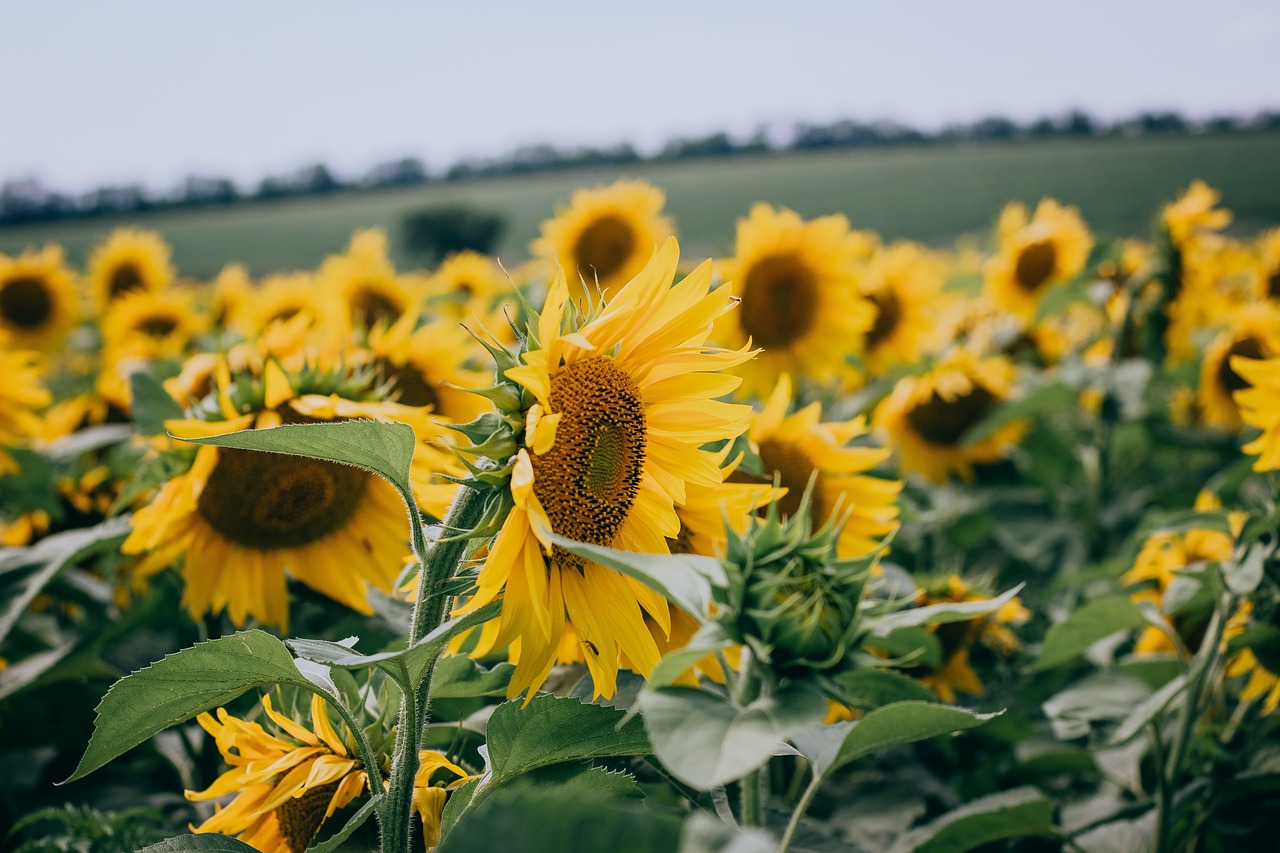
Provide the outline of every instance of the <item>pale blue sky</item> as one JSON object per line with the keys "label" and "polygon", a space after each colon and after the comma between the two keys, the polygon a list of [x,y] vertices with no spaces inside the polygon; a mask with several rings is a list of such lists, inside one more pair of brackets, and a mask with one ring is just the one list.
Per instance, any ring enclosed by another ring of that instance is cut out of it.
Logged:
{"label": "pale blue sky", "polygon": [[763,122],[785,130],[797,121],[890,118],[928,128],[999,112],[1022,120],[1079,106],[1107,119],[1165,107],[1196,115],[1280,107],[1280,5],[1272,0],[1220,0],[1208,3],[1075,0],[1068,2],[699,2],[450,2],[299,0],[115,0],[8,0],[0,8],[0,179],[33,175],[68,191],[137,180],[163,190],[190,173],[230,176],[248,188],[263,176],[320,161],[349,178],[382,161],[412,154],[437,170],[463,157],[497,155],[524,143],[609,144],[628,140],[649,151],[673,135],[697,135],[723,129],[744,135]]}

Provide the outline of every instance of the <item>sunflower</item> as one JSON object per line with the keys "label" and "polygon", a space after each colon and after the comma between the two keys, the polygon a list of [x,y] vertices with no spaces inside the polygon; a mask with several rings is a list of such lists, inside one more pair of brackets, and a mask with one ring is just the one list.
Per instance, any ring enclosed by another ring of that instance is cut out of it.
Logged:
{"label": "sunflower", "polygon": [[40,353],[23,349],[10,349],[10,341],[6,332],[0,328],[0,374],[4,379],[0,384],[0,474],[16,473],[19,469],[12,456],[3,450],[7,446],[15,446],[30,437],[39,435],[45,430],[44,423],[38,412],[52,401],[52,396],[43,384],[44,366]]}
{"label": "sunflower", "polygon": [[[1245,704],[1262,698],[1262,715],[1269,715],[1275,712],[1280,705],[1280,676],[1262,664],[1251,648],[1243,648],[1232,656],[1224,674],[1230,678],[1249,676],[1240,694],[1240,701]],[[1245,601],[1227,622],[1223,636],[1224,647],[1245,631],[1252,613],[1252,602]]]}
{"label": "sunflower", "polygon": [[605,298],[641,272],[657,245],[675,232],[674,224],[663,212],[665,192],[642,180],[620,180],[609,186],[575,190],[568,207],[542,223],[541,236],[530,245],[530,252],[548,267],[562,267],[566,270],[571,294],[577,302],[587,293],[594,298],[596,283]]}
{"label": "sunflower", "polygon": [[902,482],[869,476],[867,472],[888,458],[890,450],[867,445],[849,446],[850,442],[866,435],[865,417],[841,422],[820,422],[821,406],[817,401],[788,416],[791,397],[791,380],[784,373],[762,411],[754,418],[747,436],[763,465],[763,482],[774,482],[774,477],[787,492],[777,500],[783,518],[796,514],[810,479],[816,476],[809,502],[815,528],[823,527],[832,517],[848,514],[839,538],[838,555],[842,558],[859,557],[877,548],[886,534],[897,528],[897,498]]}
{"label": "sunflower", "polygon": [[486,377],[478,371],[466,368],[465,363],[478,349],[474,340],[453,321],[440,320],[420,325],[417,311],[409,311],[389,326],[379,325],[370,331],[367,347],[352,359],[372,358],[382,378],[392,384],[393,397],[399,404],[415,407],[429,407],[432,412],[456,423],[468,422],[487,408],[487,401],[470,390],[486,385]]}
{"label": "sunflower", "polygon": [[940,342],[945,302],[941,293],[944,276],[943,264],[937,256],[918,244],[903,241],[877,251],[859,281],[858,290],[875,308],[875,317],[863,340],[863,357],[870,371],[880,374],[892,365],[916,363],[923,351],[932,351]]}
{"label": "sunflower", "polygon": [[747,341],[764,349],[760,357],[743,367],[743,393],[765,396],[782,373],[804,376],[822,383],[844,375],[851,347],[873,328],[876,312],[871,302],[857,294],[859,265],[874,248],[865,236],[851,231],[845,216],[827,216],[806,222],[794,211],[756,204],[747,218],[738,222],[734,258],[724,264],[724,274],[731,283],[732,293],[742,301],[741,310],[725,317],[716,329],[717,336],[732,346],[741,346]]}
{"label": "sunflower", "polygon": [[1207,238],[1212,239],[1231,222],[1232,216],[1229,210],[1217,208],[1221,194],[1200,180],[1195,180],[1174,202],[1165,206],[1161,213],[1161,225],[1174,245],[1181,248],[1190,242]]}
{"label": "sunflower", "polygon": [[751,358],[751,351],[711,348],[704,344],[715,319],[734,305],[724,288],[709,293],[711,269],[708,261],[671,288],[678,261],[678,244],[669,238],[635,278],[619,289],[598,315],[580,324],[570,321],[570,290],[564,272],[557,274],[518,366],[504,370],[504,377],[528,395],[508,418],[524,425],[523,444],[509,462],[511,507],[478,574],[476,594],[461,610],[469,611],[502,597],[502,609],[492,646],[511,645],[518,661],[508,692],[512,697],[541,686],[554,663],[566,623],[578,633],[597,695],[613,696],[621,657],[646,676],[661,656],[645,615],[669,635],[672,620],[666,600],[641,583],[552,546],[550,531],[578,541],[649,553],[667,553],[680,527],[674,506],[686,503],[689,484],[716,487],[723,476],[714,456],[699,448],[705,443],[734,437],[746,428],[750,408],[714,401],[737,387],[738,379],[714,372]]}
{"label": "sunflower", "polygon": [[427,281],[426,287],[432,306],[449,318],[460,321],[468,320],[473,313],[486,313],[497,298],[510,292],[512,286],[511,281],[496,260],[487,255],[468,250],[451,254]]}
{"label": "sunflower", "polygon": [[1280,356],[1280,310],[1268,303],[1254,303],[1237,310],[1228,329],[1218,335],[1206,349],[1201,367],[1198,400],[1204,424],[1230,430],[1238,430],[1242,422],[1233,394],[1251,387],[1249,380],[1234,369],[1234,358],[1265,359]]}
{"label": "sunflower", "polygon": [[1264,471],[1280,469],[1280,358],[1264,360],[1254,360],[1236,356],[1230,360],[1230,367],[1247,382],[1249,386],[1236,392],[1234,398],[1239,407],[1240,416],[1245,423],[1262,430],[1262,434],[1243,447],[1244,452],[1257,455],[1253,470]]}
{"label": "sunflower", "polygon": [[1280,228],[1275,228],[1260,236],[1256,245],[1256,251],[1258,258],[1258,277],[1257,298],[1280,301]]}
{"label": "sunflower", "polygon": [[[121,548],[124,553],[145,555],[137,571],[143,578],[183,559],[184,605],[194,617],[225,609],[237,626],[251,618],[283,628],[288,618],[286,575],[358,612],[371,614],[366,585],[389,592],[408,551],[401,498],[389,482],[360,469],[313,459],[201,445],[188,470],[165,483],[149,504],[135,512],[132,532]],[[344,386],[345,376],[290,377],[272,360],[261,377],[218,371],[214,389],[185,419],[166,421],[166,429],[177,437],[195,437],[290,423],[314,423],[366,418],[410,423],[421,438],[440,432],[420,410],[376,400],[364,401],[341,397],[332,390]],[[415,453],[414,480],[431,476]]]}
{"label": "sunflower", "polygon": [[196,311],[192,294],[175,288],[159,292],[142,291],[126,294],[115,301],[102,319],[103,335],[106,350],[113,358],[132,357],[148,359],[180,358],[195,335],[205,330],[206,323],[203,317]]}
{"label": "sunflower", "polygon": [[321,268],[320,278],[336,291],[346,313],[359,326],[368,328],[380,322],[385,323],[393,322],[408,310],[414,301],[408,289],[400,282],[395,269],[388,256],[386,233],[380,229],[368,229],[354,233],[346,254],[327,258]]}
{"label": "sunflower", "polygon": [[996,226],[998,250],[986,266],[985,286],[992,299],[1006,310],[1027,321],[1033,318],[1037,304],[1046,291],[1056,285],[1072,280],[1082,271],[1093,244],[1093,238],[1074,207],[1061,205],[1053,199],[1043,199],[1030,218],[1022,203],[1011,203],[1002,212]]}
{"label": "sunflower", "polygon": [[273,274],[262,281],[252,301],[233,317],[238,330],[246,339],[253,340],[264,334],[269,327],[280,322],[303,318],[299,322],[307,328],[320,330],[336,338],[345,338],[349,322],[345,307],[341,301],[325,293],[318,285],[314,275],[302,272]]}
{"label": "sunflower", "polygon": [[125,294],[136,291],[158,292],[168,287],[176,275],[171,263],[171,249],[158,233],[132,228],[116,228],[104,243],[96,247],[90,256],[86,278],[99,313],[103,313],[108,307]]}
{"label": "sunflower", "polygon": [[1017,421],[1002,425],[977,441],[966,442],[966,432],[996,409],[1012,392],[1014,369],[1010,361],[1002,356],[979,358],[967,350],[954,349],[945,355],[924,375],[903,378],[877,407],[873,415],[873,424],[897,450],[903,470],[917,472],[938,483],[954,473],[971,482],[973,475],[972,464],[996,461],[1018,442],[1025,430],[1025,422]]}
{"label": "sunflower", "polygon": [[49,244],[40,251],[29,250],[14,258],[0,253],[0,328],[8,332],[16,347],[47,351],[57,348],[68,330],[76,321],[76,291],[72,273],[65,267],[61,247]]}
{"label": "sunflower", "polygon": [[255,296],[254,288],[244,265],[235,263],[225,265],[212,282],[212,289],[209,312],[215,327],[218,331],[238,325],[235,318],[244,312]]}

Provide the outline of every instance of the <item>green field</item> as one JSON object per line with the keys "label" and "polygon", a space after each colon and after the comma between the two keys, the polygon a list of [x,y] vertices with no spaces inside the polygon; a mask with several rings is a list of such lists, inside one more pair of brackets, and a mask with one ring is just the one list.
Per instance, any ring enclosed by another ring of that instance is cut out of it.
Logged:
{"label": "green field", "polygon": [[391,234],[393,255],[404,268],[418,265],[400,246],[398,226],[405,212],[459,201],[506,215],[508,228],[497,252],[508,263],[522,260],[539,224],[578,187],[607,182],[622,175],[646,178],[668,190],[668,211],[675,217],[686,255],[718,255],[731,251],[734,221],[759,199],[791,207],[808,216],[841,211],[858,227],[876,230],[887,238],[910,238],[943,245],[959,234],[987,229],[1005,202],[1018,199],[1033,203],[1046,195],[1079,206],[1092,228],[1100,234],[1145,235],[1158,207],[1197,176],[1221,190],[1240,230],[1248,233],[1280,222],[1280,132],[1191,137],[1073,140],[766,155],[707,161],[635,165],[623,171],[578,171],[505,179],[489,179],[274,202],[250,202],[223,209],[155,213],[130,217],[0,228],[0,251],[13,252],[48,241],[63,243],[74,263],[82,263],[88,249],[115,225],[130,222],[162,231],[174,247],[177,266],[186,275],[207,279],[229,260],[243,261],[255,276],[281,269],[314,267],[325,254],[341,250],[354,229],[381,225]]}

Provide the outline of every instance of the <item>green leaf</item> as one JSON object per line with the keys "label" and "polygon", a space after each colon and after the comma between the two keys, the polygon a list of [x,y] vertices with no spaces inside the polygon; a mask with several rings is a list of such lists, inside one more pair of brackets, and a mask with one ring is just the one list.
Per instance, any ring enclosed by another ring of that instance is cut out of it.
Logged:
{"label": "green leaf", "polygon": [[855,706],[866,711],[895,702],[910,701],[937,702],[936,697],[928,688],[914,679],[896,672],[879,669],[862,668],[840,674],[833,679],[849,698],[855,702]]}
{"label": "green leaf", "polygon": [[291,684],[311,690],[311,684],[299,673],[285,644],[262,630],[251,630],[202,643],[176,653],[115,683],[96,709],[95,728],[78,768],[63,784],[80,779],[159,732],[229,702],[251,688],[271,684]]}
{"label": "green leaf", "polygon": [[1255,542],[1240,559],[1222,563],[1222,570],[1228,588],[1238,595],[1251,595],[1261,583],[1264,572],[1264,562],[1271,549]]}
{"label": "green leaf", "polygon": [[485,787],[500,785],[524,773],[543,767],[566,762],[605,757],[649,754],[650,748],[643,727],[638,720],[631,720],[618,731],[617,727],[625,712],[611,708],[543,694],[533,697],[525,708],[518,702],[505,702],[496,708],[489,720],[487,728],[489,765]]}
{"label": "green leaf", "polygon": [[988,416],[965,431],[961,440],[962,446],[971,446],[984,440],[1001,427],[1016,421],[1033,417],[1041,413],[1068,410],[1076,406],[1076,392],[1059,382],[1054,382],[1032,390],[1020,399],[1000,405]]}
{"label": "green leaf", "polygon": [[1151,694],[1151,689],[1141,678],[1121,672],[1109,670],[1092,673],[1043,702],[1042,708],[1051,725],[1055,737],[1062,741],[1089,736],[1094,723],[1120,721]]}
{"label": "green leaf", "polygon": [[631,577],[652,588],[693,616],[700,622],[707,621],[712,598],[712,584],[723,586],[725,582],[723,568],[716,558],[690,554],[676,554],[670,555],[637,553],[582,543],[552,533],[551,538],[554,543],[569,552]]}
{"label": "green leaf", "polygon": [[182,418],[184,413],[181,407],[167,392],[159,379],[144,371],[136,371],[129,376],[132,398],[132,413],[134,421],[142,435],[163,435],[166,431],[164,424],[166,420]]}
{"label": "green leaf", "polygon": [[975,800],[942,816],[928,825],[905,836],[894,846],[893,853],[916,851],[920,853],[965,853],[986,844],[1013,838],[1036,837],[1057,838],[1060,834],[1053,822],[1054,804],[1035,788],[1026,787],[1002,792]]}
{"label": "green leaf", "polygon": [[416,439],[412,427],[401,423],[386,423],[369,420],[353,420],[335,423],[296,424],[260,429],[245,430],[217,436],[181,439],[196,444],[279,453],[325,460],[359,467],[377,474],[391,482],[405,496],[411,495],[409,475]]}
{"label": "green leaf", "polygon": [[18,467],[17,472],[0,476],[0,493],[7,508],[20,511],[42,510],[56,519],[61,512],[60,500],[56,488],[57,479],[53,462],[44,454],[22,448],[5,448]]}
{"label": "green leaf", "polygon": [[758,828],[734,828],[700,811],[694,811],[686,821],[681,836],[679,853],[775,853],[777,846],[775,839],[767,832]]}
{"label": "green leaf", "polygon": [[363,803],[359,809],[352,815],[338,832],[321,842],[312,845],[306,848],[305,853],[333,853],[341,848],[342,844],[373,815],[378,803],[378,798],[370,798]]}
{"label": "green leaf", "polygon": [[1179,675],[1137,705],[1112,734],[1109,743],[1114,746],[1124,743],[1141,733],[1146,726],[1164,712],[1182,693],[1186,687],[1186,675]]}
{"label": "green leaf", "polygon": [[874,636],[884,637],[901,628],[970,620],[997,610],[1017,596],[1024,584],[1019,585],[992,599],[976,601],[952,602],[907,609],[867,618],[867,623]]}
{"label": "green leaf", "polygon": [[257,853],[257,849],[235,838],[215,833],[202,833],[172,838],[144,848],[137,853]]}
{"label": "green leaf", "polygon": [[731,643],[720,623],[709,623],[700,627],[685,646],[669,653],[660,660],[647,682],[650,689],[655,689],[667,686],[681,676],[690,668],[709,655],[713,655],[729,647]]}
{"label": "green leaf", "polygon": [[1092,599],[1081,606],[1065,620],[1051,627],[1047,634],[1041,655],[1031,667],[1031,671],[1043,671],[1074,660],[1096,642],[1119,631],[1134,629],[1144,626],[1147,620],[1139,608],[1126,595],[1118,594]]}
{"label": "green leaf", "polygon": [[787,739],[819,722],[827,711],[827,700],[817,689],[805,683],[795,683],[774,695],[761,697],[744,708],[737,707],[721,697],[700,689],[677,687],[641,691],[639,701],[645,725],[657,756],[675,777],[698,790],[709,790],[740,778],[759,767],[781,748]]}
{"label": "green leaf", "polygon": [[464,655],[452,655],[438,661],[432,677],[431,698],[462,698],[505,695],[514,668],[513,664],[502,662],[487,670],[482,667],[473,659]]}

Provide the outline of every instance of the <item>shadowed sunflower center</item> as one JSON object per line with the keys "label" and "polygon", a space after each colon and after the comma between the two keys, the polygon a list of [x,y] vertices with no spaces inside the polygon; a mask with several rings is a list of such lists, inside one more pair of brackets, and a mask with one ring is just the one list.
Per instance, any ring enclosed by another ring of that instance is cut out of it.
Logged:
{"label": "shadowed sunflower center", "polygon": [[403,405],[419,407],[432,405],[438,411],[439,399],[434,388],[429,382],[423,372],[409,363],[397,365],[385,359],[379,359],[378,366],[380,373],[389,382],[393,383],[393,391],[395,395],[395,401]]}
{"label": "shadowed sunflower center", "polygon": [[1276,268],[1270,275],[1267,280],[1267,294],[1269,298],[1276,299],[1280,299],[1280,268]]}
{"label": "shadowed sunflower center", "polygon": [[299,314],[303,310],[301,305],[291,304],[282,307],[270,314],[266,319],[264,323],[264,327],[273,323],[279,322],[283,323],[289,321]]}
{"label": "shadowed sunflower center", "polygon": [[179,325],[178,321],[172,317],[164,316],[152,316],[144,319],[137,324],[137,330],[153,338],[161,339],[167,337],[175,331]]}
{"label": "shadowed sunflower center", "polygon": [[197,502],[199,513],[222,536],[239,545],[260,550],[296,547],[312,543],[344,527],[356,512],[368,483],[368,474],[356,468],[335,463],[277,454],[225,448],[218,450],[218,460]]}
{"label": "shadowed sunflower center", "polygon": [[36,329],[45,324],[53,313],[54,304],[46,282],[34,276],[25,276],[8,281],[0,286],[0,315],[9,326],[27,329]]}
{"label": "shadowed sunflower center", "polygon": [[[609,358],[595,357],[566,366],[551,380],[550,411],[561,415],[553,446],[547,453],[533,456],[534,492],[546,511],[554,531],[577,541],[609,546],[630,513],[638,493],[645,459],[646,423],[642,396],[635,381]],[[560,564],[581,567],[582,559],[557,551]]]}
{"label": "shadowed sunflower center", "polygon": [[867,333],[865,345],[867,349],[873,349],[891,336],[900,323],[902,316],[902,305],[896,293],[890,287],[881,291],[870,294],[867,297],[876,308],[876,316],[871,328]]}
{"label": "shadowed sunflower center", "polygon": [[906,414],[906,420],[915,433],[931,445],[947,447],[956,445],[967,430],[988,415],[997,403],[996,397],[984,388],[975,385],[972,390],[951,400],[943,399],[935,391],[925,403],[916,407]]}
{"label": "shadowed sunflower center", "polygon": [[116,267],[112,272],[109,280],[108,293],[110,299],[114,300],[127,293],[144,289],[144,282],[140,271],[136,265],[130,262],[125,262]]}
{"label": "shadowed sunflower center", "polygon": [[1052,276],[1057,262],[1057,250],[1051,240],[1041,240],[1025,246],[1020,253],[1016,262],[1014,275],[1017,285],[1026,292],[1033,293],[1039,290]]}
{"label": "shadowed sunflower center", "polygon": [[745,276],[740,314],[742,327],[751,337],[755,345],[765,347],[786,347],[803,338],[815,322],[818,305],[818,290],[816,275],[795,253],[768,256],[754,264]]}
{"label": "shadowed sunflower center", "polygon": [[[773,439],[766,439],[760,443],[760,457],[766,477],[765,481],[771,484],[775,472],[779,475],[780,485],[789,491],[776,502],[782,515],[789,518],[794,516],[799,509],[804,492],[815,469],[813,461],[799,448],[787,442]],[[819,472],[810,500],[811,516],[818,525],[826,518],[827,511],[822,492],[822,476]]]}
{"label": "shadowed sunflower center", "polygon": [[636,236],[631,226],[621,217],[614,215],[605,215],[595,220],[581,232],[574,250],[579,269],[589,279],[593,276],[604,282],[622,269],[635,250]]}
{"label": "shadowed sunflower center", "polygon": [[1257,360],[1265,359],[1269,356],[1257,339],[1250,337],[1233,343],[1228,351],[1224,356],[1218,370],[1218,381],[1223,389],[1229,394],[1251,387],[1249,382],[1237,373],[1230,365],[1231,357],[1236,356]]}
{"label": "shadowed sunflower center", "polygon": [[328,805],[339,784],[336,782],[312,788],[299,797],[290,798],[275,810],[281,836],[292,853],[302,853],[310,844],[323,822]]}
{"label": "shadowed sunflower center", "polygon": [[366,284],[358,288],[352,299],[352,307],[354,315],[361,320],[366,328],[370,328],[380,322],[397,320],[401,313],[401,307],[389,297],[375,284]]}

